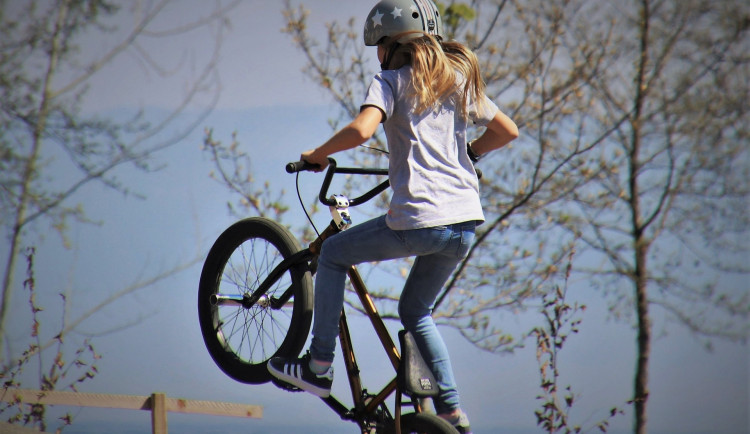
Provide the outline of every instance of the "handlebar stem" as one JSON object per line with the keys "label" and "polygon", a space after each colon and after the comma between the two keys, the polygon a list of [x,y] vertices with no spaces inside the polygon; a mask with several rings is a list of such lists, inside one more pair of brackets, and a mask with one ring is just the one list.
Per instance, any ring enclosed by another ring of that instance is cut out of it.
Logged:
{"label": "handlebar stem", "polygon": [[[338,168],[335,159],[328,157],[329,165],[318,197],[320,202],[327,206],[337,206],[337,201],[333,198],[328,197],[328,190],[335,173],[344,174],[377,175],[388,175],[388,169],[370,168]],[[379,194],[390,186],[389,180],[385,180],[377,186],[357,198],[349,199],[349,206],[356,206],[366,202]]]}

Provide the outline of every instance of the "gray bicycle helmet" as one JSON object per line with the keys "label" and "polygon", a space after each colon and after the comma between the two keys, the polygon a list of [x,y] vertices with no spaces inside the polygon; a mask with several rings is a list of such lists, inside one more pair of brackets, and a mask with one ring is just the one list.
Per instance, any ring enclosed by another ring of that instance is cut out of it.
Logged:
{"label": "gray bicycle helmet", "polygon": [[[364,26],[364,41],[366,46],[374,46],[382,42],[384,38],[391,37],[400,33],[410,31],[418,31],[442,38],[443,27],[438,9],[432,0],[384,0],[377,3],[369,13]],[[416,35],[403,37],[399,42],[420,36]]]}

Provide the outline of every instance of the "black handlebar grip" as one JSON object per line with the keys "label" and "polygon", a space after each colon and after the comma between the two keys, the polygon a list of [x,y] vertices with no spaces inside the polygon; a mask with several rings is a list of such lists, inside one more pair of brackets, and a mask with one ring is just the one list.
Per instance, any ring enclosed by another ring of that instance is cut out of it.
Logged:
{"label": "black handlebar grip", "polygon": [[286,165],[286,169],[287,173],[294,173],[302,171],[306,171],[311,170],[318,167],[318,165],[312,164],[302,160],[295,162],[291,162]]}

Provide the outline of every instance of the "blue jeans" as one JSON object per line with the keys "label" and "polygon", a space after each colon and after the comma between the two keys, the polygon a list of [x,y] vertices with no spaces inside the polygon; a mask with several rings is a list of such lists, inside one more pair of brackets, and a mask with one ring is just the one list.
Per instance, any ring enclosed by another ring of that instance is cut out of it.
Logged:
{"label": "blue jeans", "polygon": [[435,301],[441,289],[457,265],[467,254],[474,237],[475,221],[444,226],[402,231],[390,230],[383,215],[328,238],[322,245],[315,284],[315,303],[312,341],[310,351],[313,359],[328,362],[333,361],[339,327],[339,318],[343,308],[346,274],[351,265],[369,262],[416,256],[414,264],[407,279],[399,301],[398,311],[404,328],[412,333],[423,357],[430,367],[437,380],[440,392],[434,404],[438,413],[449,413],[459,408],[459,397],[447,348],[431,316]]}

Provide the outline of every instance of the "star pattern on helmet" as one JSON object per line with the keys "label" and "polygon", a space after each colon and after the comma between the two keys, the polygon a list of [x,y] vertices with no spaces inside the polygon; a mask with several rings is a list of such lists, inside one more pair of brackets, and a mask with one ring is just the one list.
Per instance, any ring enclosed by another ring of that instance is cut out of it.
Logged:
{"label": "star pattern on helmet", "polygon": [[401,16],[402,9],[398,8],[399,7],[394,7],[394,9],[391,13],[392,16],[393,14],[394,19],[396,19]]}
{"label": "star pattern on helmet", "polygon": [[372,17],[373,27],[382,26],[382,17],[385,15],[378,10],[377,10],[375,15]]}

